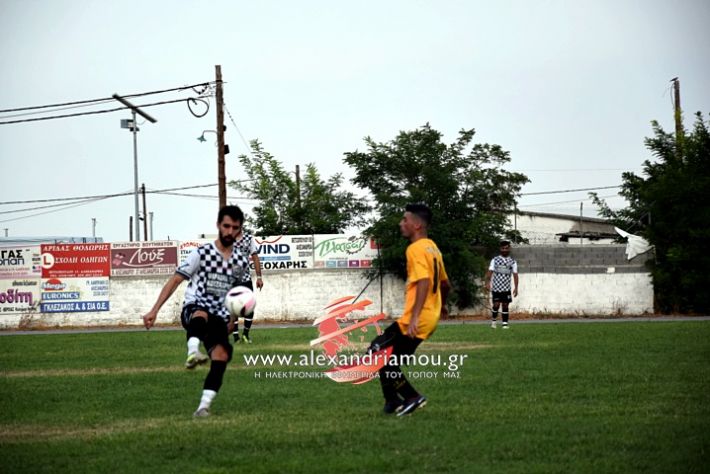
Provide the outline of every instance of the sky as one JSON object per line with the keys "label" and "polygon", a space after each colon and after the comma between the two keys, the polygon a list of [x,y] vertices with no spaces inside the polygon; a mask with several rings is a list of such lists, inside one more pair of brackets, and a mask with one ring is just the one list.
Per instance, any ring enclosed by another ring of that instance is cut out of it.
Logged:
{"label": "sky", "polygon": [[[518,207],[522,210],[578,215],[581,201],[586,215],[597,215],[586,192],[526,195],[530,193],[619,185],[623,171],[641,172],[642,161],[654,158],[644,146],[654,120],[673,132],[672,78],[679,77],[685,124],[691,126],[694,112],[710,113],[710,3],[704,0],[468,1],[212,1],[158,0],[154,1],[0,0],[0,110],[101,98],[181,87],[215,80],[215,65],[221,65],[226,105],[227,178],[245,179],[236,157],[248,151],[246,142],[255,138],[290,171],[313,162],[324,177],[343,172],[347,186],[354,173],[342,161],[344,152],[365,149],[364,136],[383,142],[429,122],[451,144],[461,129],[476,129],[475,143],[496,143],[511,153],[508,169],[525,173],[532,181],[524,186]],[[98,236],[109,242],[129,240],[129,218],[134,212],[134,195],[92,201],[78,206],[42,208],[59,202],[6,203],[125,193],[134,191],[133,138],[119,123],[131,113],[121,112],[0,126],[0,236]],[[141,123],[137,139],[139,180],[150,191],[217,183],[216,134],[208,132],[204,143],[197,140],[203,131],[217,128],[214,99],[205,118],[195,118],[183,102],[145,109],[158,123]],[[147,194],[148,211],[153,213],[153,238],[185,240],[215,233],[217,186],[180,191],[198,196]],[[196,96],[189,91],[131,99],[136,104]],[[230,188],[228,200],[248,210],[256,203]],[[625,206],[615,189],[598,190],[614,209]],[[38,115],[7,118],[23,112],[0,113],[0,121],[34,118]],[[96,109],[69,109],[64,114]]]}

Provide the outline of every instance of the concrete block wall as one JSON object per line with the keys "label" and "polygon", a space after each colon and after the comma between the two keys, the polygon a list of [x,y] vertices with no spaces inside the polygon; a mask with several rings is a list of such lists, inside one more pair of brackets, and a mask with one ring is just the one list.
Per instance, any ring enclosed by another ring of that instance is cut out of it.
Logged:
{"label": "concrete block wall", "polygon": [[[604,246],[564,246],[526,246],[514,247],[514,257],[518,260],[520,276],[520,294],[511,307],[511,312],[539,313],[569,315],[632,315],[653,312],[653,290],[650,275],[644,264],[649,256],[641,256],[629,262],[624,258],[624,245]],[[300,271],[278,272],[264,272],[264,289],[257,293],[257,320],[312,320],[323,314],[323,309],[331,300],[343,296],[359,294],[368,282],[365,271],[357,269],[312,269]],[[167,278],[160,276],[112,278],[110,282],[110,311],[89,313],[65,313],[43,314],[36,312],[24,314],[4,314],[0,316],[0,329],[65,326],[142,326],[142,315],[150,309]],[[381,299],[379,278],[373,281],[362,296],[373,301],[367,310],[353,316],[371,316],[382,311],[391,316],[397,316],[401,313],[404,301],[404,282],[392,276],[385,276]],[[159,315],[158,323],[178,323],[186,283],[182,284],[164,306]],[[487,309],[483,307],[452,311],[453,315],[487,314]]]}

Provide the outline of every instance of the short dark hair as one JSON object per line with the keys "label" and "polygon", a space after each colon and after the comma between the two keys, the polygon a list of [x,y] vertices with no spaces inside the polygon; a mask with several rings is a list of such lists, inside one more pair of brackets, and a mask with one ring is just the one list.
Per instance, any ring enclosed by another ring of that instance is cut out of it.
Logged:
{"label": "short dark hair", "polygon": [[432,217],[433,217],[431,209],[427,205],[423,203],[411,203],[406,205],[405,210],[406,212],[410,212],[418,217],[429,227],[432,221]]}
{"label": "short dark hair", "polygon": [[511,242],[507,240],[502,240],[499,245],[500,247],[509,246],[511,245]]}
{"label": "short dark hair", "polygon": [[233,220],[241,223],[242,225],[244,222],[244,215],[242,210],[238,206],[234,205],[226,205],[219,210],[218,217],[218,223],[222,223],[224,216],[229,216]]}

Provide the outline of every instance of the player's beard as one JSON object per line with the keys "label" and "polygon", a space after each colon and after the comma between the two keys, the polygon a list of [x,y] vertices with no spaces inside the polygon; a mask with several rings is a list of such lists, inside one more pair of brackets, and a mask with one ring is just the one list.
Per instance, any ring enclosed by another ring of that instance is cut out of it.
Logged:
{"label": "player's beard", "polygon": [[224,236],[220,234],[219,237],[220,243],[225,247],[229,247],[233,245],[235,241],[235,239],[230,235],[228,235]]}

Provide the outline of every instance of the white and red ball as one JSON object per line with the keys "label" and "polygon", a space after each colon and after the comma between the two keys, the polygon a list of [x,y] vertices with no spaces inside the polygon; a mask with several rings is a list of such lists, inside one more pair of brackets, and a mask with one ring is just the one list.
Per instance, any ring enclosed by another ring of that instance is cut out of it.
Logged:
{"label": "white and red ball", "polygon": [[237,286],[228,291],[224,303],[226,308],[234,319],[235,318],[251,316],[254,312],[256,301],[253,291],[246,287],[242,286]]}

